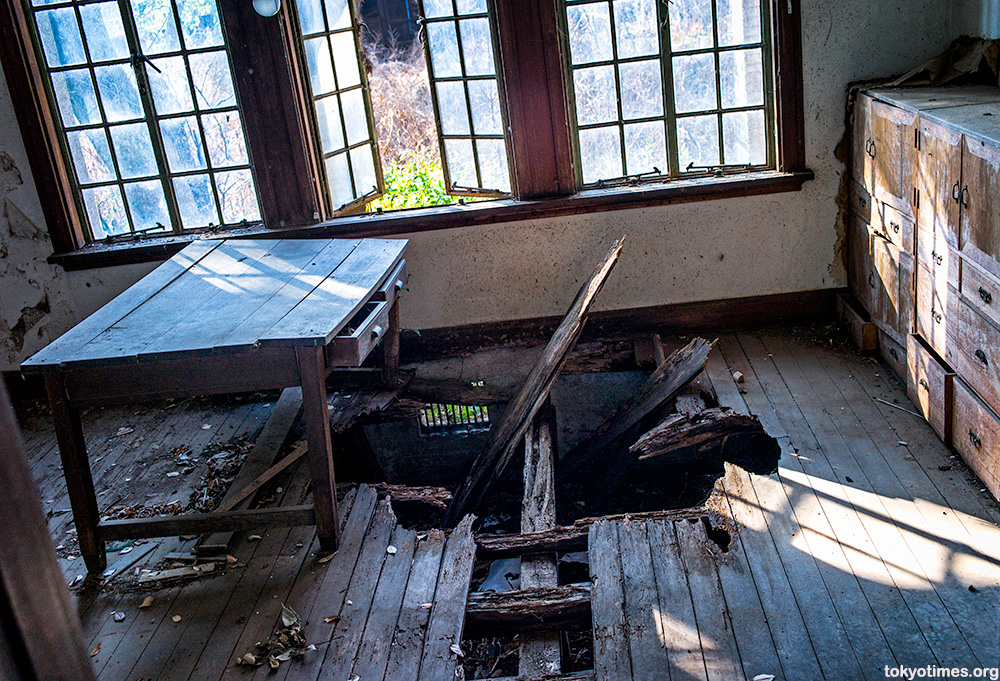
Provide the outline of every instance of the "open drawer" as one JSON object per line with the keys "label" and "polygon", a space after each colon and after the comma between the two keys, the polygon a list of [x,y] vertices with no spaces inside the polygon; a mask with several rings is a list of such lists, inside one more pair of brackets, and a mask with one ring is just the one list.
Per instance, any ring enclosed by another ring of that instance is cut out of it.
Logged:
{"label": "open drawer", "polygon": [[371,301],[386,301],[391,308],[391,306],[402,290],[406,280],[406,260],[401,260],[391,273],[382,283],[372,296]]}
{"label": "open drawer", "polygon": [[949,442],[951,434],[951,417],[954,374],[936,358],[933,352],[918,335],[912,334],[908,337],[907,356],[907,393],[924,417],[943,441]]}
{"label": "open drawer", "polygon": [[371,351],[388,330],[391,301],[379,301],[371,300],[363,305],[362,307],[326,348],[327,362],[329,366],[360,366]]}

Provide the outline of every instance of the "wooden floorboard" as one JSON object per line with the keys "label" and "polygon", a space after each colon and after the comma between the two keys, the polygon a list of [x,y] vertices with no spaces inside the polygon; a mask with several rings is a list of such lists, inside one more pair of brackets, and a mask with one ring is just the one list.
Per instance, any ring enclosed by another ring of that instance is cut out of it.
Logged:
{"label": "wooden floorboard", "polygon": [[633,679],[624,608],[624,596],[616,521],[600,521],[590,526],[588,541],[589,561],[592,584],[591,598],[595,672],[598,679]]}
{"label": "wooden floorboard", "polygon": [[665,646],[658,630],[658,618],[661,613],[646,522],[625,523],[617,524],[618,542],[622,567],[622,586],[624,599],[625,633],[628,639],[633,678],[649,681],[669,681],[670,676]]}

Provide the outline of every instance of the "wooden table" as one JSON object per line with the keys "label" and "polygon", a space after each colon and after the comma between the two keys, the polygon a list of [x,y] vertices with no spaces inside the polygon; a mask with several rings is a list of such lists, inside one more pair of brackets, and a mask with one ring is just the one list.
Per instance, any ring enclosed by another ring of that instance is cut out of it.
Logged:
{"label": "wooden table", "polygon": [[[387,384],[396,385],[399,359],[398,294],[405,280],[404,239],[277,240],[200,240],[193,243],[20,366],[24,374],[41,374],[45,381],[81,551],[90,572],[102,571],[106,564],[104,542],[129,538],[165,536],[315,523],[323,549],[336,549],[339,528],[325,380],[334,368],[359,366],[379,340],[384,337],[384,371]],[[100,521],[79,412],[80,407],[137,401],[284,388],[301,385],[313,491],[313,505],[156,518]]]}

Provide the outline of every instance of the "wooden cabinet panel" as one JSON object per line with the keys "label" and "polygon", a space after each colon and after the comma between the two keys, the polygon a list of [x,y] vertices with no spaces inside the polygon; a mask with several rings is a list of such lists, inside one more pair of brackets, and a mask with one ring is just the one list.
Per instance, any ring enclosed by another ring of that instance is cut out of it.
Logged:
{"label": "wooden cabinet panel", "polygon": [[948,364],[991,406],[1000,405],[1000,332],[970,306],[965,300],[953,295],[949,295],[947,328],[948,338],[945,358]]}
{"label": "wooden cabinet panel", "polygon": [[967,303],[985,317],[994,323],[1000,325],[1000,283],[978,267],[971,263],[966,263],[963,268],[960,291]]}
{"label": "wooden cabinet panel", "polygon": [[912,201],[913,193],[912,170],[915,166],[917,118],[915,114],[878,101],[872,101],[870,109],[870,127],[875,146],[870,146],[868,155],[872,157],[874,174],[874,187],[871,191],[876,199],[912,216],[914,211]]}
{"label": "wooden cabinet panel", "polygon": [[947,331],[947,317],[949,290],[956,291],[948,286],[947,280],[937,279],[928,268],[918,265],[916,269],[916,300],[915,329],[942,358],[947,355],[948,336]]}
{"label": "wooden cabinet panel", "polygon": [[875,234],[872,239],[872,258],[874,273],[875,299],[872,312],[874,321],[885,331],[895,337],[897,343],[904,345],[906,336],[912,331],[914,279],[914,259],[912,255],[902,250],[889,241]]}
{"label": "wooden cabinet panel", "polygon": [[949,441],[951,431],[952,385],[954,374],[939,362],[931,350],[917,334],[909,334],[907,345],[907,370],[906,383],[909,397],[942,440]]}
{"label": "wooden cabinet panel", "polygon": [[889,334],[883,329],[879,327],[878,334],[880,353],[882,357],[901,382],[905,382],[907,373],[907,351],[905,345],[899,343],[897,339]]}
{"label": "wooden cabinet panel", "polygon": [[936,280],[949,283],[958,290],[961,264],[961,259],[957,251],[957,246],[953,246],[948,237],[940,228],[936,228],[920,222],[919,217],[920,211],[918,211],[916,242],[917,263],[932,272]]}
{"label": "wooden cabinet panel", "polygon": [[966,135],[962,154],[961,223],[960,244],[962,251],[991,271],[996,276],[1000,276],[1000,192],[1000,146]]}
{"label": "wooden cabinet panel", "polygon": [[871,223],[879,217],[874,206],[875,202],[870,193],[860,182],[853,178],[849,181],[848,196],[851,211],[858,217],[868,223]]}
{"label": "wooden cabinet panel", "polygon": [[855,298],[870,316],[874,317],[876,299],[875,294],[876,287],[872,259],[872,238],[868,224],[853,214],[849,219],[848,249],[849,255],[848,271],[850,289]]}
{"label": "wooden cabinet panel", "polygon": [[872,224],[879,235],[907,253],[914,253],[914,242],[915,220],[887,203],[875,202],[875,208],[876,214]]}
{"label": "wooden cabinet panel", "polygon": [[954,398],[952,414],[952,445],[995,497],[1000,499],[1000,485],[998,481],[997,459],[1000,455],[1000,420],[973,392],[960,378],[954,381]]}
{"label": "wooden cabinet panel", "polygon": [[873,133],[870,127],[870,116],[871,98],[860,92],[856,97],[853,110],[853,120],[851,158],[851,175],[865,190],[870,195],[874,188],[874,166],[871,154],[873,139]]}
{"label": "wooden cabinet panel", "polygon": [[[962,132],[923,117],[920,121],[919,148],[916,153],[916,164],[913,181],[918,193],[917,219],[918,235],[935,235],[957,249],[960,213],[957,197],[961,187]],[[936,248],[943,248],[943,244],[935,244]]]}

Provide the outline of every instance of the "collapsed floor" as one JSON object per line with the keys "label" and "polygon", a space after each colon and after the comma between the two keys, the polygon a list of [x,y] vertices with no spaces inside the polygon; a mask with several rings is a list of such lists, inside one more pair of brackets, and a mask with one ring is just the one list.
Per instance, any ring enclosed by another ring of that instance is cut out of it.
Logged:
{"label": "collapsed floor", "polygon": [[[422,366],[394,417],[365,417],[364,438],[347,437],[338,472],[370,485],[342,484],[344,544],[332,558],[319,554],[312,527],[237,534],[225,554],[192,564],[188,553],[198,538],[173,538],[109,547],[110,574],[100,584],[83,580],[52,430],[43,408],[23,414],[26,446],[68,582],[72,585],[100,679],[209,679],[272,674],[257,642],[279,645],[298,623],[282,624],[282,604],[298,614],[306,641],[280,647],[277,676],[291,678],[453,678],[460,666],[468,678],[515,675],[528,657],[568,674],[645,678],[883,678],[884,665],[991,666],[1000,655],[1000,508],[922,420],[879,401],[910,408],[904,389],[879,365],[842,346],[834,331],[824,328],[723,335],[690,397],[756,416],[782,447],[776,475],[765,460],[752,472],[716,460],[706,471],[689,459],[675,462],[685,472],[648,477],[645,491],[633,478],[599,507],[588,507],[589,495],[560,489],[556,529],[523,535],[521,466],[512,463],[501,491],[489,497],[472,534],[467,523],[447,536],[434,528],[448,494],[415,485],[454,486],[484,437],[481,430],[426,434],[427,455],[416,455],[421,405],[460,402],[456,388],[472,387],[495,418],[538,354],[516,350]],[[122,515],[187,509],[218,502],[276,405],[276,394],[89,411],[84,417],[101,508]],[[643,380],[632,343],[579,347],[552,396],[558,452],[571,449]],[[308,496],[307,468],[300,459],[261,488],[259,504],[296,504]],[[522,575],[515,591],[479,592],[492,561],[544,550],[557,555],[493,573]],[[357,465],[358,447],[368,442],[379,466]],[[551,567],[555,586],[531,587]],[[457,458],[442,463],[433,453],[444,446]],[[634,513],[594,522],[595,513]]]}

